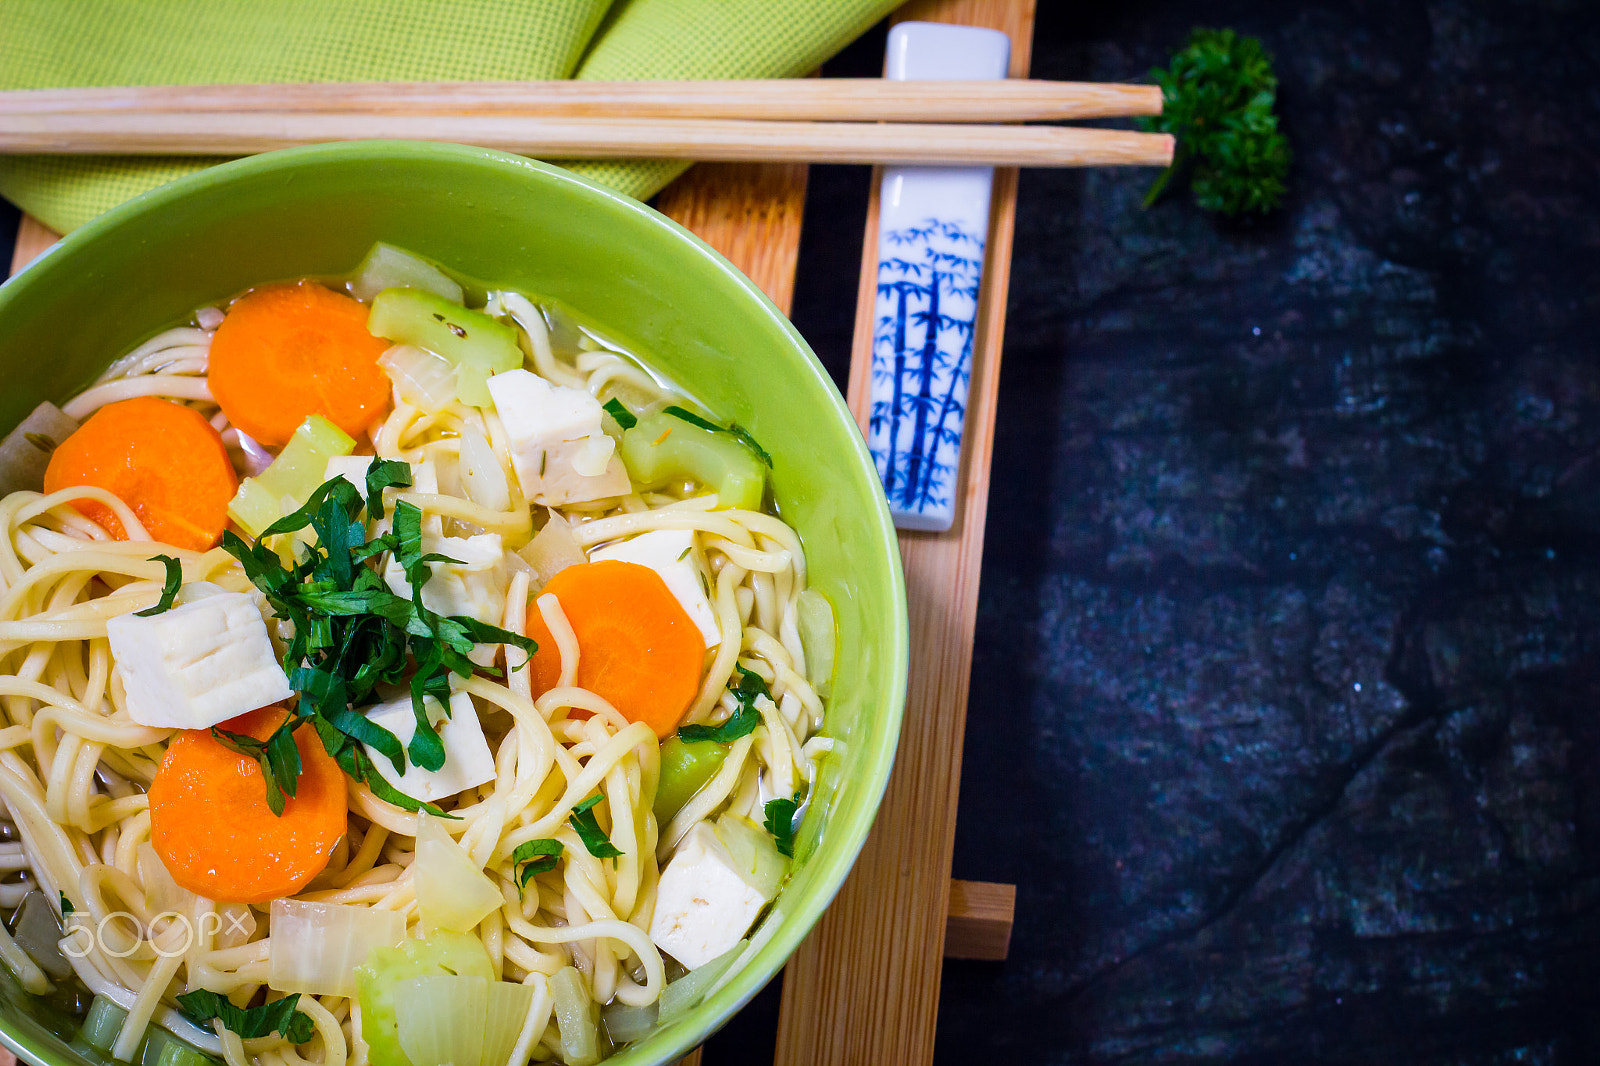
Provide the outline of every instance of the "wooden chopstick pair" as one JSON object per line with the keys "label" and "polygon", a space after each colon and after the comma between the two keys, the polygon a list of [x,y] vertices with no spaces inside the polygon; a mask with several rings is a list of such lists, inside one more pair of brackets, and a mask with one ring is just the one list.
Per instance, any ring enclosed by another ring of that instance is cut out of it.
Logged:
{"label": "wooden chopstick pair", "polygon": [[814,79],[744,81],[367,83],[118,87],[0,92],[0,152],[14,154],[246,154],[307,143],[355,139],[406,139],[455,141],[548,158],[644,157],[699,160],[1047,166],[1169,165],[1174,143],[1169,135],[1070,127],[997,124],[1158,114],[1162,98],[1158,87],[1019,80],[965,82]]}

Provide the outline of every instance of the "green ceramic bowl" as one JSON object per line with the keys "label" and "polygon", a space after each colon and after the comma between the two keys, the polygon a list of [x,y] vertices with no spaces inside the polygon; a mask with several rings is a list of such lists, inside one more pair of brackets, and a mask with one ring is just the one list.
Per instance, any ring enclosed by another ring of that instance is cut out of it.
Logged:
{"label": "green ceramic bowl", "polygon": [[[839,657],[825,732],[841,742],[822,770],[817,794],[799,837],[794,875],[758,934],[766,943],[746,968],[698,1009],[609,1061],[619,1066],[669,1062],[720,1026],[777,972],[829,904],[860,850],[885,787],[899,731],[907,672],[907,625],[904,591],[894,533],[871,460],[840,396],[801,336],[751,281],[692,234],[641,203],[540,163],[487,150],[437,144],[358,142],[283,151],[222,165],[141,196],[80,229],[0,289],[0,428],[10,428],[41,400],[63,401],[85,386],[113,357],[200,307],[263,281],[349,273],[376,239],[410,249],[476,278],[558,301],[661,369],[713,412],[742,423],[772,452],[774,497],[805,543],[813,585],[827,594],[839,617]],[[69,1041],[76,1021],[22,992],[0,971],[0,1041],[25,1058],[53,1066],[105,1060]]]}

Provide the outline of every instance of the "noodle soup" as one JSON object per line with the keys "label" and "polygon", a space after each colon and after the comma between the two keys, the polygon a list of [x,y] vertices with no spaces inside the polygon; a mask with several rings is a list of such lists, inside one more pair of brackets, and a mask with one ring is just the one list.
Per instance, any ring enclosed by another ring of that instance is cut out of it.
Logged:
{"label": "noodle soup", "polygon": [[804,545],[772,507],[763,446],[558,308],[511,290],[471,292],[440,266],[380,244],[351,279],[261,285],[132,350],[58,412],[39,410],[18,432],[55,440],[40,484],[4,496],[0,785],[15,837],[0,854],[21,877],[0,888],[0,904],[18,908],[15,937],[0,935],[0,957],[33,993],[76,981],[94,995],[81,1037],[117,1058],[196,1055],[162,1030],[231,1065],[594,1062],[689,1011],[737,973],[790,872],[793,836],[832,741],[820,734],[836,646],[833,607],[808,584]]}

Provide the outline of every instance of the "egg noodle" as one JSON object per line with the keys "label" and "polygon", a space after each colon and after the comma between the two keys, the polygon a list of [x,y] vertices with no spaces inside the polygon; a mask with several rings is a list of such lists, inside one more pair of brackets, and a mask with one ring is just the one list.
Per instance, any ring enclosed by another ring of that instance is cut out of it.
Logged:
{"label": "egg noodle", "polygon": [[[458,819],[441,822],[503,892],[504,902],[475,931],[500,978],[533,987],[533,1005],[509,1062],[557,1059],[561,1049],[549,977],[574,966],[594,1004],[649,1005],[662,993],[670,965],[648,935],[660,869],[693,825],[729,809],[760,822],[765,801],[792,795],[812,779],[824,707],[807,674],[796,604],[806,586],[805,554],[795,532],[772,514],[724,508],[692,482],[675,491],[640,493],[558,508],[584,550],[651,530],[689,530],[720,634],[685,722],[719,723],[739,709],[729,684],[737,666],[758,674],[770,689],[755,731],[733,742],[717,774],[663,827],[651,812],[659,774],[659,740],[648,725],[630,722],[598,695],[574,686],[579,646],[554,596],[538,597],[538,576],[513,552],[501,627],[523,636],[528,603],[536,603],[560,651],[561,681],[535,697],[524,654],[508,646],[495,649],[499,677],[480,672],[460,683],[476,708],[494,756],[495,779],[440,803]],[[363,1063],[359,1003],[348,997],[300,995],[316,1034],[298,1047],[277,1034],[244,1041],[217,1021],[208,1033],[178,1014],[174,996],[207,988],[240,1003],[261,1001],[273,952],[270,905],[216,903],[177,889],[150,851],[151,817],[146,794],[174,731],[135,723],[107,641],[107,620],[154,603],[164,576],[158,552],[180,560],[184,583],[211,582],[235,593],[253,590],[238,562],[221,548],[198,553],[152,542],[130,507],[104,490],[84,487],[54,493],[14,492],[0,502],[0,797],[17,833],[0,847],[0,907],[14,908],[30,890],[72,901],[66,929],[86,932],[70,963],[83,984],[129,1013],[113,1053],[128,1060],[152,1020],[235,1066]],[[451,530],[499,533],[508,549],[528,543],[538,513],[519,493],[503,426],[495,413],[454,402],[430,414],[399,401],[369,435],[377,457],[458,462],[467,435],[487,440],[512,497],[508,510],[489,510],[461,494],[403,491],[398,495]],[[354,780],[348,782],[349,827],[327,867],[293,898],[400,912],[418,936],[413,873],[418,819]],[[237,466],[248,469],[250,448],[212,400],[207,378],[209,344],[223,313],[205,307],[190,327],[168,330],[122,358],[64,409],[80,421],[104,404],[143,395],[175,399],[201,412],[221,432]],[[658,407],[677,398],[640,365],[590,335],[562,359],[553,351],[544,312],[517,293],[492,293],[490,311],[515,320],[531,369],[551,383]],[[568,822],[574,806],[598,791],[598,822],[622,855],[613,862],[592,857]],[[557,867],[518,888],[511,856],[519,843],[549,837],[564,843]],[[0,927],[0,955],[31,992],[48,989],[50,979]],[[130,539],[116,540],[71,505],[87,498],[111,507]]]}

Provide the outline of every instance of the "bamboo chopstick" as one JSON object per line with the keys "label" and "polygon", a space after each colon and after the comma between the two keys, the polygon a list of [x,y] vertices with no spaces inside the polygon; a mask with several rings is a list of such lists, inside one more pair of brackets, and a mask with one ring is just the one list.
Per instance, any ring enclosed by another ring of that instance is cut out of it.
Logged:
{"label": "bamboo chopstick", "polygon": [[1170,135],[1075,127],[881,123],[525,117],[512,115],[398,115],[296,112],[125,112],[0,113],[0,152],[15,154],[244,155],[311,143],[371,139],[400,139],[457,142],[545,158],[659,158],[693,160],[1063,167],[1113,165],[1169,166],[1175,145]]}
{"label": "bamboo chopstick", "polygon": [[1039,81],[1034,80],[897,82],[880,79],[807,79],[737,81],[332,83],[249,85],[150,86],[0,91],[0,114],[83,112],[339,112],[387,114],[514,114],[580,118],[678,118],[772,120],[939,122],[1009,122],[1151,115],[1160,113],[1163,95],[1157,86]]}

